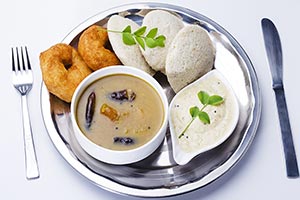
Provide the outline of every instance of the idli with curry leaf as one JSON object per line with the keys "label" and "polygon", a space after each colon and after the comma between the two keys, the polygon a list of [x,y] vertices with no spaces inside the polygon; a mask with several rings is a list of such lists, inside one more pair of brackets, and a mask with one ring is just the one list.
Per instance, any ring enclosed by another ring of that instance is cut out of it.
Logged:
{"label": "idli with curry leaf", "polygon": [[130,19],[117,15],[112,15],[108,21],[107,26],[109,40],[114,51],[117,56],[122,63],[122,64],[138,68],[152,75],[155,73],[146,61],[141,52],[138,45],[136,45],[134,38],[130,37],[130,32],[134,32],[141,27],[136,23]]}

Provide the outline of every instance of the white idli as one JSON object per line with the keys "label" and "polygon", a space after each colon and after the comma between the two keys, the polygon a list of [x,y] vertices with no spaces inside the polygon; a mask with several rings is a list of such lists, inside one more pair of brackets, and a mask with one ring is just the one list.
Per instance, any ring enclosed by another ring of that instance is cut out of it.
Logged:
{"label": "white idli", "polygon": [[166,62],[166,74],[169,82],[171,86],[176,93],[184,87],[190,83],[194,81],[212,69],[214,63],[215,53],[215,49],[209,36],[205,29],[197,25],[189,25],[186,26],[178,32],[171,45],[168,52]]}
{"label": "white idli", "polygon": [[[117,56],[122,63],[122,64],[138,68],[152,75],[154,74],[154,72],[148,64],[144,58],[139,48],[138,44],[134,45],[128,45],[124,44],[122,38],[122,34],[109,31],[108,30],[108,34],[109,40],[114,51]],[[108,21],[107,25],[107,29],[109,30],[122,32],[129,24],[131,27],[132,32],[140,28],[138,24],[137,24],[133,21],[127,18],[122,17],[118,15],[112,15]]]}
{"label": "white idli", "polygon": [[166,11],[160,10],[155,10],[146,14],[143,20],[142,26],[146,26],[147,27],[147,31],[149,31],[154,28],[158,28],[157,36],[162,35],[166,37],[165,43],[165,47],[145,48],[145,50],[144,51],[141,47],[141,51],[149,65],[155,70],[158,71],[165,73],[165,66],[166,58],[168,51],[170,45],[176,35],[184,26],[183,22],[179,18],[172,14]]}

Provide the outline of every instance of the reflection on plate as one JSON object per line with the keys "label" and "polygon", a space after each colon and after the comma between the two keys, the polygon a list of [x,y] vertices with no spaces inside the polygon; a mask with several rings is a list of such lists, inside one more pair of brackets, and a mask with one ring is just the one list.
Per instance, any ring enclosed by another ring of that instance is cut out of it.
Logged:
{"label": "reflection on plate", "polygon": [[[186,165],[180,166],[175,163],[172,156],[172,146],[169,132],[159,148],[149,157],[139,162],[128,165],[118,166],[106,164],[94,159],[90,156],[80,147],[75,138],[73,132],[70,119],[70,105],[63,102],[50,94],[43,83],[41,90],[41,104],[44,121],[50,137],[55,146],[68,163],[78,172],[97,185],[105,189],[118,193],[135,196],[146,197],[160,197],[176,195],[191,191],[202,187],[210,183],[218,178],[230,169],[242,156],[246,151],[253,139],[259,122],[261,109],[261,99],[256,75],[251,62],[242,48],[230,34],[215,22],[204,16],[188,9],[172,5],[153,3],[139,3],[120,6],[98,14],[90,18],[72,30],[62,42],[76,46],[80,35],[84,29],[93,24],[105,26],[109,17],[114,14],[118,14],[132,19],[140,24],[145,14],[151,10],[156,9],[162,9],[172,12],[177,15],[183,20],[185,24],[198,24],[207,30],[216,48],[216,59],[214,65],[226,78],[230,83],[237,96],[240,109],[240,117],[236,128],[232,135],[221,145],[198,156]],[[162,85],[170,101],[174,95],[164,75],[159,73],[154,76]]]}

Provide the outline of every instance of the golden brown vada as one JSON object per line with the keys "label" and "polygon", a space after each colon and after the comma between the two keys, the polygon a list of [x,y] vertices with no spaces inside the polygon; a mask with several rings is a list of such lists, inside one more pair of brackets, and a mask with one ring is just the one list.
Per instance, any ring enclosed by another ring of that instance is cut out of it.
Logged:
{"label": "golden brown vada", "polygon": [[49,92],[53,94],[59,98],[67,102],[71,102],[72,97],[74,92],[76,88],[83,79],[91,73],[91,71],[83,60],[77,52],[72,46],[66,44],[60,43],[51,47],[45,51],[40,54],[40,65],[44,82]]}
{"label": "golden brown vada", "polygon": [[96,70],[108,66],[121,64],[119,60],[115,54],[113,52],[106,48],[106,47],[108,43],[108,34],[106,30],[100,26],[96,25],[92,25],[87,29],[83,32],[79,39],[78,46],[78,51],[81,56],[86,63],[92,70]]}

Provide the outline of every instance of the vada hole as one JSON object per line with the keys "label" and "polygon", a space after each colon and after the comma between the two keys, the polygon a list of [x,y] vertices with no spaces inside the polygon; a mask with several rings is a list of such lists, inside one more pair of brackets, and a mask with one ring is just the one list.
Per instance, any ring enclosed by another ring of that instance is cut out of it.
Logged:
{"label": "vada hole", "polygon": [[64,66],[67,71],[69,68],[71,68],[72,64],[73,63],[64,63]]}

